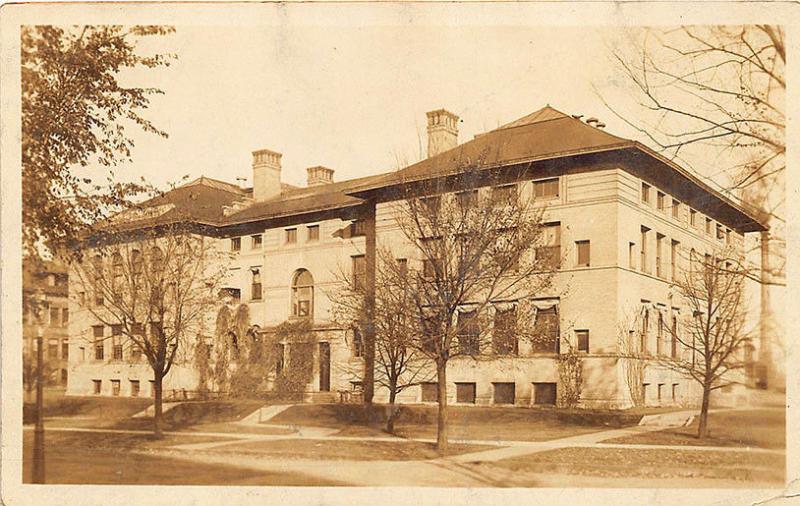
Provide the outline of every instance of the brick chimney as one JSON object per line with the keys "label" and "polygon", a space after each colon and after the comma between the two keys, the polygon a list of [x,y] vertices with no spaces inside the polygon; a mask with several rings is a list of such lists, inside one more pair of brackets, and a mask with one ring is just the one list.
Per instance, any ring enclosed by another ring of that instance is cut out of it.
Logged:
{"label": "brick chimney", "polygon": [[307,186],[311,187],[334,183],[333,182],[333,178],[334,170],[323,166],[316,166],[314,167],[307,168]]}
{"label": "brick chimney", "polygon": [[282,154],[266,149],[263,149],[252,152],[253,158],[252,166],[253,172],[253,197],[255,201],[263,201],[274,197],[280,194],[281,190],[281,160]]}
{"label": "brick chimney", "polygon": [[432,157],[457,146],[458,142],[458,124],[459,118],[454,114],[443,109],[427,112],[428,152],[428,157]]}

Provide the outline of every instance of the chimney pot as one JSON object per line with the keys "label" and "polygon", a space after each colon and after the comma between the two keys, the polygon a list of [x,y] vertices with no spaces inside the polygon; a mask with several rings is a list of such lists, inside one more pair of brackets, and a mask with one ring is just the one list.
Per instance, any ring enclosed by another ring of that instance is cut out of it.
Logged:
{"label": "chimney pot", "polygon": [[458,116],[444,109],[438,109],[427,113],[428,151],[428,158],[432,157],[457,146],[458,142]]}
{"label": "chimney pot", "polygon": [[333,183],[333,178],[334,170],[323,166],[307,167],[307,186],[310,187],[319,186]]}

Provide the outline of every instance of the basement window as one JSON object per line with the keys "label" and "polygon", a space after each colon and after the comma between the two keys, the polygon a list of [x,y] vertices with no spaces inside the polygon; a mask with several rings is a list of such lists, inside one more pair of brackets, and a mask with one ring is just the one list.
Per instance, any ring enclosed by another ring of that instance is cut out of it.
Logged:
{"label": "basement window", "polygon": [[432,382],[428,382],[420,384],[421,392],[421,402],[438,402],[438,383]]}
{"label": "basement window", "polygon": [[475,404],[476,398],[476,383],[456,383],[456,402],[464,404]]}
{"label": "basement window", "polygon": [[494,404],[515,404],[515,384],[510,382],[499,382],[497,383],[493,383],[494,395],[493,400]]}
{"label": "basement window", "polygon": [[548,382],[533,382],[533,405],[541,405],[552,406],[556,404],[556,399],[557,387],[556,383]]}

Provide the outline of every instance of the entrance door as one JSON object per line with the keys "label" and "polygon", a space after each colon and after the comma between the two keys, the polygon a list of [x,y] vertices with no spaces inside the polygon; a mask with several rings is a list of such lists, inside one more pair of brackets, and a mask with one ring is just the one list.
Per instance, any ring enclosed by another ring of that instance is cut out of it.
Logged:
{"label": "entrance door", "polygon": [[330,391],[330,344],[326,342],[319,342],[319,372],[320,376],[319,379],[320,391]]}

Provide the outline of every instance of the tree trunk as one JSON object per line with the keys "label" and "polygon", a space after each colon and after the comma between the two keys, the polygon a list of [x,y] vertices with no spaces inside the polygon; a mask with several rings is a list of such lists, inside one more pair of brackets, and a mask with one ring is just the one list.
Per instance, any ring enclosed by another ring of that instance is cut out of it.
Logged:
{"label": "tree trunk", "polygon": [[394,434],[395,426],[395,421],[396,407],[395,403],[396,399],[396,385],[391,385],[389,393],[389,401],[387,423],[386,427],[386,431],[391,434]]}
{"label": "tree trunk", "polygon": [[447,362],[442,359],[437,360],[438,402],[437,437],[437,449],[441,452],[445,452],[448,448],[447,403],[447,389],[446,370]]}
{"label": "tree trunk", "polygon": [[698,438],[704,438],[708,436],[707,423],[708,413],[710,397],[710,390],[705,384],[703,387],[703,393],[700,416],[698,432]]}
{"label": "tree trunk", "polygon": [[153,424],[154,436],[160,439],[163,435],[162,424],[162,391],[163,393],[162,384],[163,376],[157,372],[154,375],[154,413]]}

